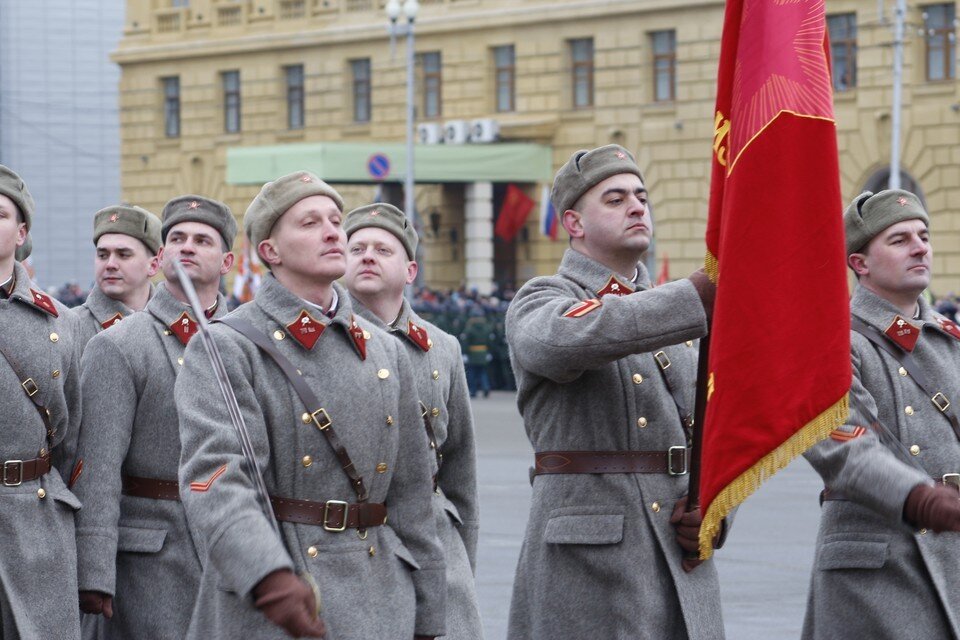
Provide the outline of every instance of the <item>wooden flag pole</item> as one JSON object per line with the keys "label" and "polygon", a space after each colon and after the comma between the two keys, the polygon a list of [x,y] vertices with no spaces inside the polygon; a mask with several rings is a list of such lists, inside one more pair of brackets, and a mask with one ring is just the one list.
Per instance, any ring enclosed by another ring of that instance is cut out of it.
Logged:
{"label": "wooden flag pole", "polygon": [[[704,425],[708,391],[707,387],[709,371],[710,332],[700,340],[693,427],[692,431],[691,458],[689,465],[689,478],[687,512],[696,511],[700,506],[700,481]],[[700,558],[698,552],[685,552],[684,557],[691,560]]]}

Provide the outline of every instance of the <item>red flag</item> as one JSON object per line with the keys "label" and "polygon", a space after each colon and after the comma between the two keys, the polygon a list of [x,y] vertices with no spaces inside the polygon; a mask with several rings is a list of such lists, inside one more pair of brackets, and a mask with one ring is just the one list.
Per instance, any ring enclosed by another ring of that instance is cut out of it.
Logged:
{"label": "red flag", "polygon": [[534,206],[534,201],[515,185],[508,184],[501,209],[495,225],[495,235],[506,241],[511,241],[523,226],[527,217]]}
{"label": "red flag", "polygon": [[700,537],[701,557],[708,557],[722,518],[790,460],[823,438],[845,419],[851,377],[848,292],[845,270],[842,207],[823,0],[772,2],[765,0],[728,0],[721,44],[710,204],[706,236],[708,274],[719,284],[712,324],[700,489],[704,518]]}
{"label": "red flag", "polygon": [[665,284],[669,282],[669,257],[665,252],[664,256],[659,274],[656,283],[657,287],[658,286]]}

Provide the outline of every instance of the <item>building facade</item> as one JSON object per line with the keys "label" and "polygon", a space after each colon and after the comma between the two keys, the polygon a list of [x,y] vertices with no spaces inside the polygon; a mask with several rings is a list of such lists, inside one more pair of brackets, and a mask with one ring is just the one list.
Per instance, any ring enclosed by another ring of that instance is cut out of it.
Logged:
{"label": "building facade", "polygon": [[0,0],[0,163],[10,166],[23,177],[37,202],[37,212],[32,227],[33,251],[31,262],[42,287],[57,287],[71,280],[86,289],[93,279],[93,216],[100,208],[117,202],[120,195],[120,154],[118,104],[119,68],[108,59],[122,36],[125,6],[122,0],[47,0],[28,2]]}
{"label": "building facade", "polygon": [[[652,197],[657,240],[649,258],[655,274],[668,256],[670,277],[681,277],[702,265],[714,122],[713,107],[724,3],[684,0],[524,0],[423,0],[416,18],[417,210],[424,251],[422,259],[425,284],[436,287],[516,285],[533,276],[554,271],[567,242],[562,229],[555,241],[541,233],[541,201],[554,171],[576,150],[616,142],[636,152]],[[407,85],[403,37],[393,50],[382,0],[128,0],[124,38],[112,57],[123,69],[120,84],[123,198],[156,211],[174,194],[196,192],[225,200],[239,217],[263,181],[295,168],[312,169],[338,186],[352,207],[381,197],[401,206]],[[960,197],[960,94],[956,77],[955,2],[910,5],[905,49],[901,167],[905,186],[919,191],[928,205],[935,234],[934,291],[960,291],[960,217],[953,203]],[[833,48],[835,97],[843,197],[847,201],[864,189],[884,188],[889,174],[891,125],[892,9],[867,0],[835,0],[827,7]],[[511,184],[533,201],[527,221],[510,241],[493,234]]]}

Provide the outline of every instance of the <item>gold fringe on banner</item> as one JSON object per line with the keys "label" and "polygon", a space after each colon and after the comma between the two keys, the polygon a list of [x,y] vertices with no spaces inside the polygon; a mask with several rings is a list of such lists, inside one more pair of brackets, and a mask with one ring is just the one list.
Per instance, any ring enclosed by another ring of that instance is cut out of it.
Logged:
{"label": "gold fringe on banner", "polygon": [[723,518],[756,491],[761,484],[785,467],[795,458],[817,443],[829,437],[830,432],[845,422],[848,416],[849,393],[845,393],[843,397],[794,434],[782,444],[745,471],[726,487],[722,489],[712,502],[704,515],[700,531],[700,559],[705,560],[710,558],[713,552],[712,541],[720,529]]}
{"label": "gold fringe on banner", "polygon": [[717,284],[719,275],[719,268],[718,259],[707,249],[705,260],[704,268],[707,275],[714,284]]}

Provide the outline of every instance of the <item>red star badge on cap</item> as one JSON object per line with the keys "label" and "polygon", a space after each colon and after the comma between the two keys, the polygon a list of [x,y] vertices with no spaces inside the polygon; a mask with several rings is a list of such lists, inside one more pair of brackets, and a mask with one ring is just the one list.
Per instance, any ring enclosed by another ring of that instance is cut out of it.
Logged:
{"label": "red star badge on cap", "polygon": [[191,201],[188,206],[189,209],[198,209],[200,205],[201,204],[197,201]]}
{"label": "red star badge on cap", "polygon": [[366,348],[365,344],[366,340],[363,329],[357,324],[354,316],[351,316],[351,321],[349,333],[360,356],[361,360],[365,360],[366,354]]}
{"label": "red star badge on cap", "polygon": [[622,152],[618,151],[617,153],[616,151],[616,157],[619,159],[625,159],[626,155]]}
{"label": "red star badge on cap", "polygon": [[370,212],[371,217],[372,216],[377,216],[380,214],[380,210],[379,209],[375,209]]}
{"label": "red star badge on cap", "polygon": [[118,312],[108,319],[100,323],[103,329],[107,329],[111,327],[121,321],[123,317],[122,313]]}
{"label": "red star badge on cap", "polygon": [[907,202],[906,198],[901,196],[897,199],[897,203],[901,205],[902,206],[906,206]]}
{"label": "red star badge on cap", "polygon": [[198,331],[198,324],[184,311],[169,327],[170,330],[185,346],[189,341]]}
{"label": "red star badge on cap", "polygon": [[425,352],[429,351],[432,342],[429,341],[428,335],[425,329],[408,320],[408,330],[407,334],[409,339],[417,345],[421,350]]}
{"label": "red star badge on cap", "polygon": [[308,183],[312,182],[312,178],[308,175],[303,175],[300,179],[303,183]]}
{"label": "red star badge on cap", "polygon": [[117,213],[113,213],[110,217],[109,220],[112,224],[112,222],[117,222],[118,218],[119,217]]}
{"label": "red star badge on cap", "polygon": [[309,312],[303,309],[296,320],[286,326],[290,335],[299,343],[310,351],[319,339],[326,326],[312,317]]}
{"label": "red star badge on cap", "polygon": [[920,329],[914,326],[900,316],[898,314],[885,331],[885,335],[907,352],[912,352],[920,336]]}

